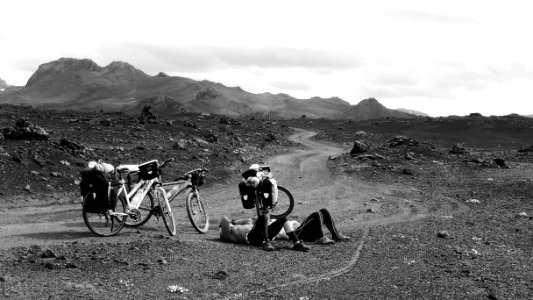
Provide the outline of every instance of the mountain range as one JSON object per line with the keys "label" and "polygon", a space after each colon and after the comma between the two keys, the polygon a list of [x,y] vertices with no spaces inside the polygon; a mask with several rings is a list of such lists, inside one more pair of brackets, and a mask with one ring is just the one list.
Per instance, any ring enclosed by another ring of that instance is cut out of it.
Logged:
{"label": "mountain range", "polygon": [[92,111],[97,110],[137,113],[146,105],[150,105],[155,113],[169,115],[174,113],[191,112],[210,113],[238,117],[257,114],[270,116],[274,118],[316,118],[360,120],[388,118],[411,118],[425,114],[409,110],[400,110],[388,109],[373,98],[366,99],[355,105],[337,97],[325,98],[315,97],[308,99],[298,99],[286,94],[274,94],[268,93],[254,94],[246,91],[239,87],[228,87],[221,84],[205,80],[201,81],[175,76],[169,76],[162,72],[153,77],[127,63],[115,61],[104,67],[98,65],[90,59],[62,58],[40,65],[25,86],[14,89],[7,89],[0,94],[0,103],[20,104],[64,110]]}

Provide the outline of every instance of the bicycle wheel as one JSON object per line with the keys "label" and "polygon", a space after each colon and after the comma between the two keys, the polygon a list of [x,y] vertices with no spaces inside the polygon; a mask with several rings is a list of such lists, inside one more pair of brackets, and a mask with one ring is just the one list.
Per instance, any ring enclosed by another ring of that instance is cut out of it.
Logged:
{"label": "bicycle wheel", "polygon": [[125,226],[130,227],[136,227],[144,225],[151,217],[153,213],[153,208],[154,208],[156,204],[155,203],[154,197],[151,192],[150,192],[145,195],[138,209],[140,212],[139,218],[136,220],[132,219],[131,217],[126,220]]}
{"label": "bicycle wheel", "polygon": [[116,206],[111,211],[119,215],[111,215],[108,211],[104,212],[91,212],[94,210],[88,209],[92,206],[89,202],[94,200],[93,192],[91,190],[84,198],[82,209],[82,214],[84,222],[90,231],[99,236],[112,236],[118,233],[123,227],[127,218],[126,205],[123,199],[119,197],[117,200]]}
{"label": "bicycle wheel", "polygon": [[186,203],[187,211],[189,219],[194,228],[200,233],[206,233],[209,229],[209,218],[206,205],[200,196],[198,192],[191,191],[187,194]]}
{"label": "bicycle wheel", "polygon": [[270,214],[271,218],[280,218],[287,217],[292,211],[294,207],[294,199],[291,193],[284,187],[278,185],[278,201],[276,206],[270,210]]}
{"label": "bicycle wheel", "polygon": [[172,213],[170,205],[167,198],[165,190],[161,187],[157,187],[155,190],[161,213],[162,218],[166,228],[168,232],[171,236],[175,236],[177,232],[176,231],[175,219]]}

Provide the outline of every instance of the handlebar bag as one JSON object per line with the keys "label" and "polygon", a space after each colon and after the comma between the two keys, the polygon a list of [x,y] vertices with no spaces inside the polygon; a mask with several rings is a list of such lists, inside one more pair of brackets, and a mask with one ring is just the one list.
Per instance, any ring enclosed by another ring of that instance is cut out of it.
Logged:
{"label": "handlebar bag", "polygon": [[255,188],[252,186],[247,185],[245,182],[240,182],[238,186],[240,194],[242,204],[245,209],[251,209],[255,207]]}
{"label": "handlebar bag", "polygon": [[196,172],[195,172],[191,174],[191,183],[194,185],[198,186],[198,187],[203,185],[205,182],[205,175],[202,175]]}

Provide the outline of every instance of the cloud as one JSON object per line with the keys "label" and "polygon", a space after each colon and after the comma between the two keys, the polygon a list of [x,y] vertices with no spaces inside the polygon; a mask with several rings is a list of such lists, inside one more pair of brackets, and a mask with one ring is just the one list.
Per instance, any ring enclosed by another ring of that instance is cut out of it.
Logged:
{"label": "cloud", "polygon": [[447,23],[455,24],[474,23],[477,21],[472,18],[435,13],[412,10],[394,9],[396,10],[390,10],[386,15],[398,18],[411,20],[414,21],[430,22]]}
{"label": "cloud", "polygon": [[284,90],[303,91],[311,91],[313,87],[309,84],[304,82],[298,82],[278,81],[274,81],[276,82],[271,82],[271,86]]}
{"label": "cloud", "polygon": [[146,70],[147,72],[154,71],[177,72],[207,72],[220,69],[250,67],[269,68],[303,68],[315,72],[327,72],[357,68],[363,63],[355,56],[337,52],[317,49],[303,48],[268,47],[256,48],[243,48],[216,46],[171,46],[136,44],[117,44],[104,46],[100,51],[102,59],[107,60],[111,57],[115,56],[134,64],[142,65],[153,69],[158,67],[158,70]]}
{"label": "cloud", "polygon": [[375,66],[373,71],[368,71],[368,76],[359,89],[362,94],[375,97],[403,98],[420,97],[440,99],[455,99],[466,93],[481,93],[489,89],[503,86],[514,81],[528,81],[533,83],[533,72],[517,62],[499,63],[492,63],[448,61],[431,63],[411,69],[409,66],[392,64],[383,66]]}

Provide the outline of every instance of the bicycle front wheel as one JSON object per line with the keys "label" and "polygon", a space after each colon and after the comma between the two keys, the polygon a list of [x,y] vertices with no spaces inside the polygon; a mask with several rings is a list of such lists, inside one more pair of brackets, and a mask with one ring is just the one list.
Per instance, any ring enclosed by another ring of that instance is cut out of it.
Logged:
{"label": "bicycle front wheel", "polygon": [[280,218],[287,217],[292,211],[294,207],[294,199],[292,194],[284,187],[278,185],[278,201],[276,206],[270,210],[270,214],[271,218]]}
{"label": "bicycle front wheel", "polygon": [[172,213],[170,205],[167,198],[165,190],[161,187],[157,187],[155,191],[156,193],[156,197],[158,201],[163,221],[168,232],[171,236],[175,236],[177,232],[176,231],[175,219]]}
{"label": "bicycle front wheel", "polygon": [[186,200],[186,204],[188,216],[191,223],[196,230],[200,233],[206,233],[209,228],[209,218],[206,205],[199,195],[199,193],[191,190],[188,194]]}
{"label": "bicycle front wheel", "polygon": [[116,205],[109,210],[102,211],[94,208],[95,195],[92,190],[84,196],[82,210],[82,214],[84,222],[90,231],[99,236],[105,237],[106,236],[112,236],[118,233],[124,226],[127,218],[126,205],[123,199],[119,197],[117,200]]}
{"label": "bicycle front wheel", "polygon": [[130,227],[136,227],[144,225],[150,218],[151,217],[153,213],[153,209],[155,206],[155,201],[153,196],[151,192],[150,192],[145,195],[138,209],[140,213],[138,217],[136,219],[132,218],[131,217],[126,220],[125,226]]}

